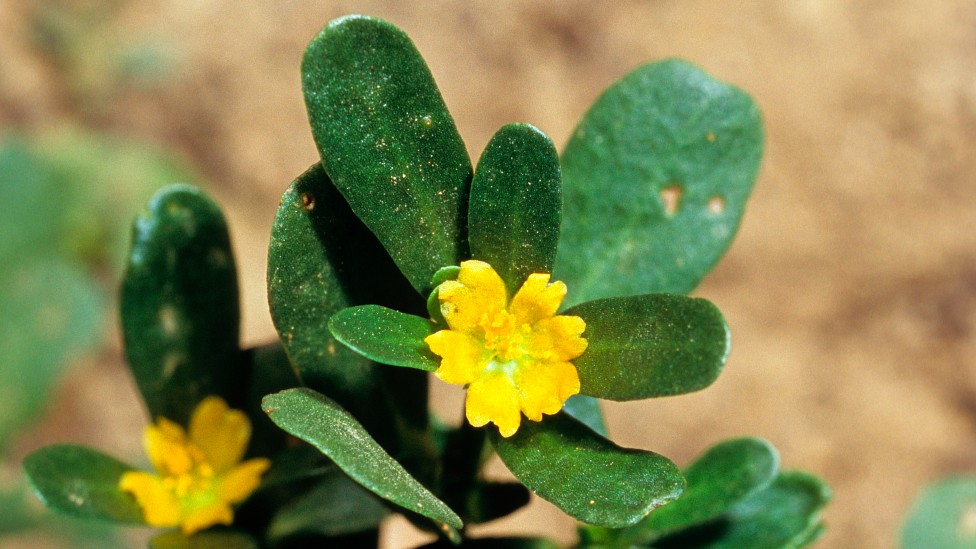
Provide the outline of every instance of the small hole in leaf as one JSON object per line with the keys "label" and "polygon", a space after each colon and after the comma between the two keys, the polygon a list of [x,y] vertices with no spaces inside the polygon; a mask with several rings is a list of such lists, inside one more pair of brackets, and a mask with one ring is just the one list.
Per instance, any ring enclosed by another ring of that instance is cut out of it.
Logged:
{"label": "small hole in leaf", "polygon": [[717,215],[723,213],[726,205],[725,199],[720,196],[713,196],[708,203],[708,208],[711,213]]}
{"label": "small hole in leaf", "polygon": [[661,190],[660,195],[663,205],[665,214],[670,217],[676,213],[679,206],[683,190],[681,186],[676,183]]}
{"label": "small hole in leaf", "polygon": [[315,206],[315,200],[314,196],[310,193],[302,193],[300,197],[301,201],[301,205],[304,210],[308,211],[312,211]]}

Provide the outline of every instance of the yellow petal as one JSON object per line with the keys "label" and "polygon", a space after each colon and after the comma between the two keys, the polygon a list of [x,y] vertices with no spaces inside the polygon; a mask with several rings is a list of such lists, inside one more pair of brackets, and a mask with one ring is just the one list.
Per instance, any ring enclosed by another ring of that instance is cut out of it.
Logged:
{"label": "yellow petal", "polygon": [[482,426],[490,421],[498,426],[500,434],[504,437],[509,437],[515,433],[520,425],[521,415],[519,409],[518,392],[512,380],[502,372],[494,372],[483,376],[469,386],[466,399],[466,416],[470,424],[476,427]]}
{"label": "yellow petal", "polygon": [[570,362],[539,362],[523,363],[515,373],[515,380],[519,393],[520,408],[530,420],[541,421],[543,414],[554,414],[558,412],[569,397],[579,392],[580,385],[577,370]]}
{"label": "yellow petal", "polygon": [[541,320],[533,325],[531,333],[526,343],[526,347],[529,353],[538,359],[549,361],[567,361],[578,357],[584,352],[588,345],[587,340],[579,336],[585,331],[585,322],[578,316],[561,315]]}
{"label": "yellow petal", "polygon": [[233,512],[229,505],[222,502],[217,502],[211,505],[203,506],[194,509],[188,513],[181,523],[181,531],[187,536],[204,529],[217,524],[230,525],[233,521]]}
{"label": "yellow petal", "polygon": [[186,434],[181,426],[165,418],[159,418],[156,424],[148,426],[144,433],[144,443],[147,454],[155,469],[164,476],[176,476],[187,474],[192,468],[194,464],[193,457],[190,453]]}
{"label": "yellow petal", "polygon": [[557,281],[549,285],[550,275],[536,273],[529,276],[515,295],[509,307],[509,312],[515,315],[519,323],[531,325],[540,320],[551,317],[556,313],[567,292],[567,288],[564,283]]}
{"label": "yellow petal", "polygon": [[141,471],[128,471],[121,476],[119,482],[119,490],[132,494],[142,511],[145,522],[151,526],[169,527],[178,525],[181,517],[181,506],[180,502],[166,485],[163,478]]}
{"label": "yellow petal", "polygon": [[424,340],[430,348],[433,353],[442,357],[441,365],[434,373],[439,378],[448,383],[463,385],[473,382],[481,373],[485,366],[483,358],[486,352],[483,343],[470,335],[450,330],[441,330],[429,336]]}
{"label": "yellow petal", "polygon": [[270,459],[262,458],[255,458],[246,461],[235,467],[223,475],[219,481],[219,498],[229,504],[235,504],[243,501],[255,491],[260,483],[261,477],[271,465]]}
{"label": "yellow petal", "polygon": [[473,333],[478,329],[483,318],[492,316],[498,311],[504,309],[507,303],[507,292],[503,281],[490,265],[482,261],[470,260],[461,263],[457,281],[447,281],[439,286],[438,297],[441,303],[441,311],[451,329],[468,333]]}
{"label": "yellow petal", "polygon": [[244,456],[251,433],[250,422],[243,412],[229,408],[222,398],[211,396],[206,398],[197,405],[190,420],[189,433],[191,442],[202,451],[207,462],[217,474],[229,469],[239,462]]}

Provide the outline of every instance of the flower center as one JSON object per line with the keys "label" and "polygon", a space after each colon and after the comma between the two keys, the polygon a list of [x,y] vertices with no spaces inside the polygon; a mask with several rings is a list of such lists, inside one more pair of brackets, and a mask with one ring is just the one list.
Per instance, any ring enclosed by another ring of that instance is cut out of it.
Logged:
{"label": "flower center", "polygon": [[504,361],[514,361],[522,358],[526,352],[523,347],[524,338],[531,332],[531,327],[527,324],[519,324],[515,316],[505,310],[499,310],[493,314],[485,313],[478,324],[484,332],[485,348],[493,352],[492,360],[497,359]]}

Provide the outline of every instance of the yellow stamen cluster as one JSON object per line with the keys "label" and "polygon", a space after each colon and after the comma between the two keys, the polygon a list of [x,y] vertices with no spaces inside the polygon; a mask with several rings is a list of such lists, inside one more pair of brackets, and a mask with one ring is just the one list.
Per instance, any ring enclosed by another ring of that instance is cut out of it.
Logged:
{"label": "yellow stamen cluster", "polygon": [[151,525],[165,527],[178,526],[188,535],[217,524],[230,525],[233,520],[233,505],[246,499],[259,485],[261,476],[270,466],[269,459],[257,458],[242,462],[251,433],[250,422],[242,412],[230,409],[220,397],[208,397],[197,406],[192,415],[188,433],[179,425],[163,417],[147,428],[143,437],[147,453],[158,474],[132,470],[122,475],[119,482],[120,489],[133,495],[142,510],[145,521]]}
{"label": "yellow stamen cluster", "polygon": [[449,329],[438,331],[425,339],[432,352],[442,358],[440,366],[434,373],[445,382],[467,386],[466,417],[473,426],[479,427],[491,422],[495,423],[503,437],[509,437],[518,430],[522,414],[534,421],[541,420],[543,414],[557,414],[569,397],[579,392],[580,384],[576,369],[569,361],[581,355],[588,343],[581,335],[586,327],[581,317],[555,314],[567,291],[565,284],[558,282],[549,283],[550,274],[531,274],[510,301],[504,282],[488,263],[473,260],[462,262],[457,280],[443,282],[438,291],[441,310]]}

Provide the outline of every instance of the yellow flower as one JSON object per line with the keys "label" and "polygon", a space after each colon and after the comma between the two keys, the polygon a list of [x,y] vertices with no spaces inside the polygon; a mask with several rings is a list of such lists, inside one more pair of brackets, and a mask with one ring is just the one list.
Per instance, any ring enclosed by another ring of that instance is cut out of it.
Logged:
{"label": "yellow flower", "polygon": [[588,345],[582,336],[586,323],[578,316],[554,315],[568,290],[562,282],[549,283],[550,274],[531,274],[510,301],[503,281],[490,265],[481,261],[462,261],[457,280],[443,282],[438,291],[441,311],[450,329],[437,331],[425,339],[432,352],[442,358],[440,366],[434,373],[445,382],[467,386],[466,416],[471,425],[478,427],[494,422],[504,438],[513,435],[520,425],[522,412],[529,420],[540,421],[543,414],[557,414],[569,397],[579,392],[580,384],[576,368],[569,361],[581,355]]}
{"label": "yellow flower", "polygon": [[241,463],[251,434],[250,422],[242,411],[230,409],[220,397],[211,396],[203,400],[194,410],[189,425],[189,436],[180,425],[164,418],[146,428],[144,442],[148,456],[158,474],[132,470],[122,475],[119,482],[120,489],[133,495],[142,510],[145,521],[150,525],[165,527],[179,526],[188,535],[217,524],[229,525],[234,520],[231,506],[244,500],[258,487],[261,475],[271,466],[267,458],[255,458]]}

